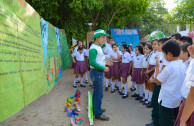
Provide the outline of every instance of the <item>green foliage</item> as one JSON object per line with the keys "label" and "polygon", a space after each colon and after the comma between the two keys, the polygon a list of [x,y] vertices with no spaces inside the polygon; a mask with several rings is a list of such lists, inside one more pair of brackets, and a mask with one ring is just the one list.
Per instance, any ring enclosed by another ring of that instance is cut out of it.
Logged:
{"label": "green foliage", "polygon": [[172,16],[174,20],[172,21],[177,22],[179,22],[190,23],[194,21],[194,10],[193,12],[194,8],[194,0],[182,0],[178,5],[172,12]]}
{"label": "green foliage", "polygon": [[[69,41],[72,37],[79,39],[85,40],[86,38],[86,34],[89,30],[95,30],[101,28],[106,29],[104,30],[114,27],[118,27],[122,28],[126,25],[129,18],[133,18],[140,15],[145,13],[148,7],[148,0],[26,0],[29,4],[33,6],[38,13],[46,20],[53,24],[55,26],[60,28],[64,28],[68,36],[67,37]],[[88,24],[88,23],[92,23],[93,24],[91,29],[90,28]]]}

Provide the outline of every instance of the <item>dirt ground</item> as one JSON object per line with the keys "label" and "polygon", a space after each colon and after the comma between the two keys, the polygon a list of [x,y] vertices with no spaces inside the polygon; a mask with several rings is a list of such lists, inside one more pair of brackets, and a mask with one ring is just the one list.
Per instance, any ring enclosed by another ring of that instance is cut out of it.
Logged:
{"label": "dirt ground", "polygon": [[[39,98],[24,108],[19,112],[10,118],[1,123],[0,122],[0,126],[69,126],[70,117],[67,116],[65,112],[63,112],[64,106],[65,106],[65,102],[67,98],[75,93],[76,89],[72,87],[74,77],[72,68],[68,67],[63,74],[63,76],[58,83],[48,95],[44,95]],[[111,89],[109,87],[109,91],[104,93],[103,103],[102,108],[106,108],[106,112],[104,114],[110,117],[110,121],[104,121],[94,120],[94,126],[144,126],[146,124],[151,122],[151,109],[148,109],[133,98],[129,97],[125,99],[122,99],[118,92],[110,93]],[[92,88],[87,83],[85,88],[78,86],[78,87],[82,93],[81,100],[81,107],[80,118],[84,118],[82,123],[81,126],[89,126],[88,114],[87,109],[87,97],[88,89],[92,94]],[[129,96],[134,93],[130,91]]]}

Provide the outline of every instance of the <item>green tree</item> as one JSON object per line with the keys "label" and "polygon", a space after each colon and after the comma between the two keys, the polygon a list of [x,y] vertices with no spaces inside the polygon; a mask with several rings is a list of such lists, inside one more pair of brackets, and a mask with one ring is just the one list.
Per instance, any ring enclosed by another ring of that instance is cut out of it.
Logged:
{"label": "green tree", "polygon": [[[83,40],[87,37],[86,36],[87,31],[92,30],[95,30],[99,28],[107,29],[107,30],[112,27],[124,27],[129,17],[132,18],[135,16],[142,14],[147,10],[148,4],[148,0],[93,0],[43,0],[45,1],[39,0],[25,0],[32,5],[43,18],[59,28],[64,28],[67,34],[69,39],[72,37]],[[92,23],[92,28],[90,29],[88,23]]]}

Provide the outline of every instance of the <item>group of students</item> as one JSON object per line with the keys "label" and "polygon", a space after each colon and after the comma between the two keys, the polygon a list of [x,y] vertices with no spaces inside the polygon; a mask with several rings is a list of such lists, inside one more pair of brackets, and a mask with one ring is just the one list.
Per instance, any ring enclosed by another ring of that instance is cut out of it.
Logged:
{"label": "group of students", "polygon": [[[153,108],[152,113],[152,118],[153,122],[149,124],[146,124],[146,126],[177,126],[181,125],[180,121],[183,108],[191,87],[194,87],[194,55],[190,53],[188,48],[192,48],[192,39],[189,37],[182,36],[178,33],[168,38],[154,39],[150,44],[143,42],[135,47],[135,52],[133,52],[131,45],[122,44],[120,52],[118,45],[115,42],[114,38],[107,38],[107,43],[104,44],[103,48],[106,60],[110,60],[114,64],[111,66],[106,66],[109,67],[109,72],[105,73],[106,83],[105,90],[106,92],[111,85],[112,87],[111,93],[115,93],[115,87],[117,88],[120,95],[123,95],[122,98],[128,98],[128,77],[131,76],[132,85],[130,89],[132,91],[136,90],[135,94],[131,95],[131,97],[135,97],[135,100],[139,100],[143,105],[147,105],[147,108]],[[86,81],[87,83],[88,81],[86,72],[90,69],[88,62],[89,50],[84,49],[81,41],[78,41],[78,47],[74,51],[72,55],[73,62],[77,64],[74,67],[74,71],[76,74],[74,81],[73,87],[76,87],[76,85],[79,81],[79,75],[81,79],[81,87],[86,87],[83,83],[83,76],[85,73]],[[190,118],[186,120],[188,126],[194,126],[194,113],[190,113]],[[123,84],[124,91],[122,93],[121,80]],[[92,87],[92,81],[90,80],[91,85]],[[183,102],[181,107],[180,106],[181,102]],[[194,109],[193,107],[189,110]],[[90,47],[92,44],[90,42]],[[179,111],[179,106],[181,109]],[[175,124],[176,117],[177,119]]]}

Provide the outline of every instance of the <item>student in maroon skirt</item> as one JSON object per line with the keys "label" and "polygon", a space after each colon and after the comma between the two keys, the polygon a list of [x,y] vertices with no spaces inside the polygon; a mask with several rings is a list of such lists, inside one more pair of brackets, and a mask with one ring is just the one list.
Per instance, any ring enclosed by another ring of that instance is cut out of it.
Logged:
{"label": "student in maroon skirt", "polygon": [[131,82],[132,81],[136,83],[136,93],[131,96],[132,97],[138,97],[134,100],[139,100],[143,99],[144,87],[143,76],[142,76],[143,60],[144,57],[143,52],[143,47],[140,45],[139,45],[135,47],[135,54],[136,54],[133,59],[133,70]]}
{"label": "student in maroon skirt", "polygon": [[[83,76],[85,73],[86,71],[87,73],[87,67],[85,63],[84,54],[84,50],[83,46],[79,46],[78,49],[78,51],[72,54],[73,59],[72,57],[74,63],[76,63],[76,66],[74,68],[74,72],[76,75],[74,81],[73,87],[76,88],[77,86],[76,87],[76,82],[80,74],[81,79],[81,83],[80,85],[81,87],[85,87],[85,85],[83,83]],[[74,57],[76,57],[76,62],[74,58]]]}
{"label": "student in maroon skirt", "polygon": [[128,92],[127,88],[128,86],[127,77],[129,76],[130,62],[132,62],[132,59],[128,49],[128,47],[125,43],[123,46],[122,44],[121,50],[123,53],[121,63],[122,61],[121,65],[120,70],[121,75],[120,75],[122,78],[122,82],[124,86],[124,93],[122,92],[119,94],[123,95],[122,98],[127,98],[128,96]]}
{"label": "student in maroon skirt", "polygon": [[111,72],[112,82],[112,88],[111,93],[114,93],[115,91],[115,84],[118,83],[119,92],[121,92],[121,85],[120,70],[120,61],[119,63],[122,53],[123,52],[119,51],[118,46],[117,44],[113,44],[112,46],[113,50],[111,56],[111,57],[113,64]]}
{"label": "student in maroon skirt", "polygon": [[[156,57],[158,53],[158,40],[156,39],[154,39],[151,44],[152,44],[153,51],[150,53],[150,58],[149,56],[148,62],[149,66],[148,64],[148,69],[145,73],[147,77],[147,79],[148,81],[153,74],[154,74],[156,62]],[[152,106],[151,101],[154,87],[154,83],[152,83],[148,82],[149,95],[148,98],[147,102],[144,103],[144,105],[149,105],[146,107],[151,108]]]}

